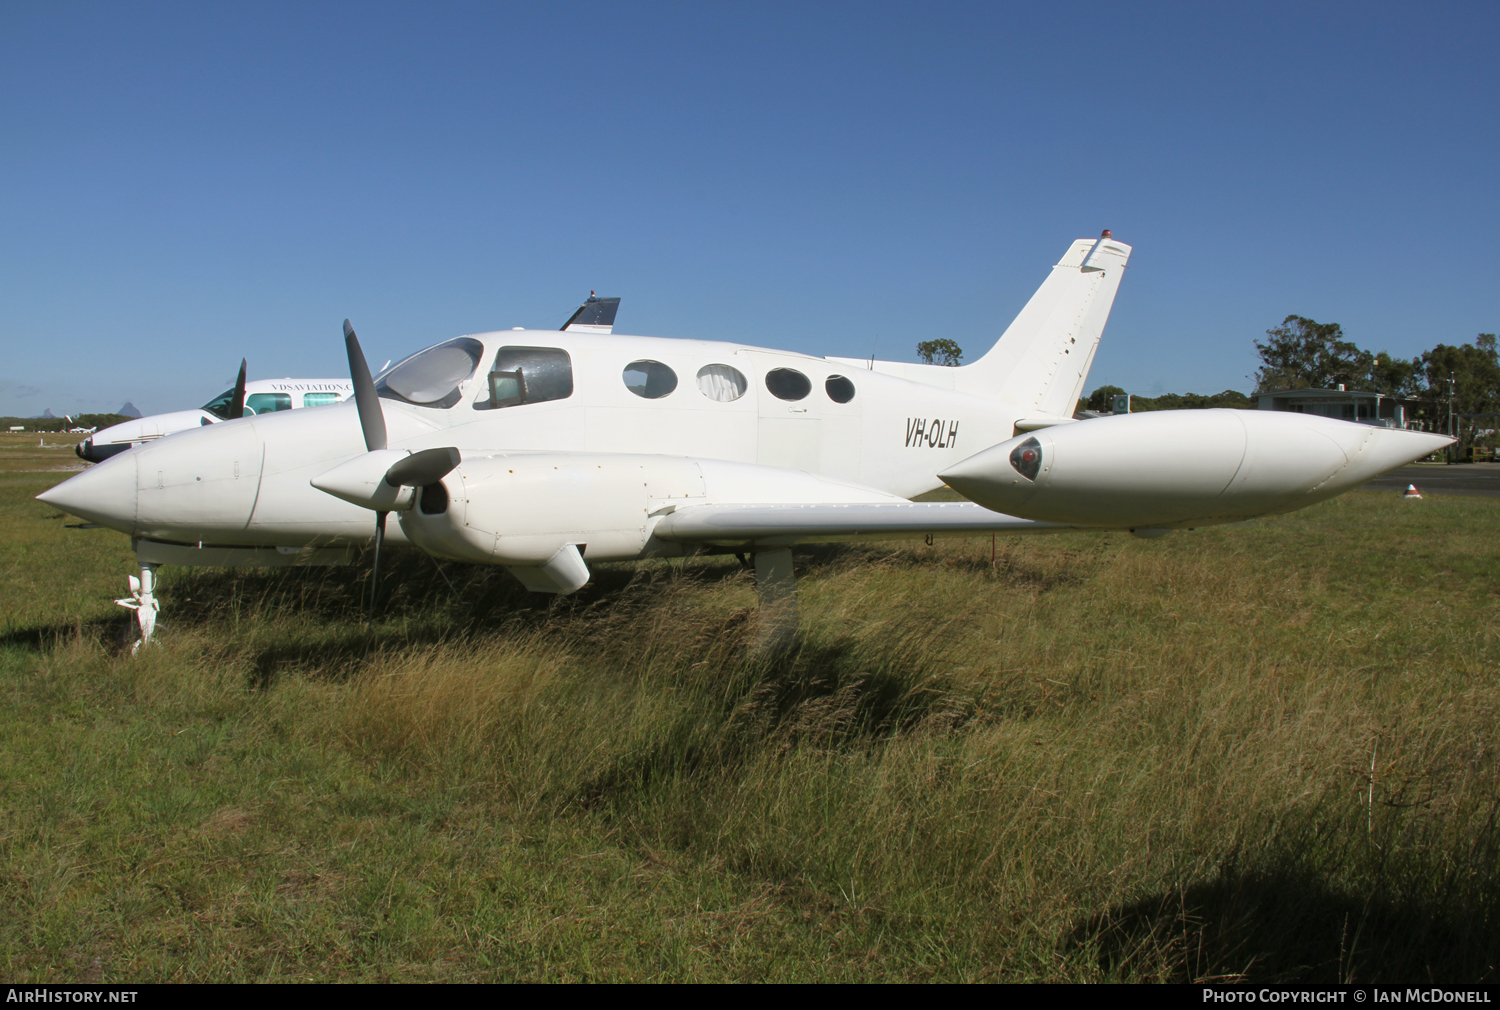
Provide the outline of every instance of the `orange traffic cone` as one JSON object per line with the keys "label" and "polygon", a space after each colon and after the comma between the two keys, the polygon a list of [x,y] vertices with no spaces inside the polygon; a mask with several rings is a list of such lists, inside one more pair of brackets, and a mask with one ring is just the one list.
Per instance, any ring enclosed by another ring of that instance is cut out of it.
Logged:
{"label": "orange traffic cone", "polygon": [[1403,499],[1420,499],[1423,497],[1415,486],[1414,484],[1409,484],[1403,495]]}

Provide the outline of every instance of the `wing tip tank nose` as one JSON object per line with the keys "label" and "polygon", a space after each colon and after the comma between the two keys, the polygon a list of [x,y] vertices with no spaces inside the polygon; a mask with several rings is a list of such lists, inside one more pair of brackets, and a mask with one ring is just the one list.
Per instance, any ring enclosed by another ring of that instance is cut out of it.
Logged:
{"label": "wing tip tank nose", "polygon": [[1375,428],[1374,447],[1377,454],[1376,465],[1382,467],[1382,472],[1415,462],[1433,454],[1455,443],[1457,439],[1444,434],[1406,429]]}

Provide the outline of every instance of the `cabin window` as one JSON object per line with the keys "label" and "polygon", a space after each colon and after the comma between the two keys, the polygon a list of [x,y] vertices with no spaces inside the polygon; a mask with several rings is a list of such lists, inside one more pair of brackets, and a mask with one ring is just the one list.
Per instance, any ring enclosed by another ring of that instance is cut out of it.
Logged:
{"label": "cabin window", "polygon": [[248,395],[245,402],[246,415],[255,414],[261,414],[292,409],[291,395],[286,393],[256,393]]}
{"label": "cabin window", "polygon": [[475,339],[464,337],[447,341],[414,354],[383,373],[375,383],[378,394],[383,397],[423,406],[447,408],[457,403],[460,395],[459,385],[473,373],[483,355],[483,345]]}
{"label": "cabin window", "polygon": [[765,379],[766,387],[773,395],[782,400],[795,401],[803,399],[810,393],[811,383],[807,376],[796,370],[785,368],[776,368],[767,373]]}
{"label": "cabin window", "polygon": [[848,403],[855,397],[855,387],[851,380],[841,375],[833,375],[828,377],[825,383],[825,389],[830,399],[838,403]]}
{"label": "cabin window", "polygon": [[561,348],[506,346],[499,350],[489,373],[487,388],[474,404],[475,409],[493,409],[568,398],[573,393],[573,380],[570,355]]}
{"label": "cabin window", "polygon": [[652,360],[636,360],[624,367],[623,380],[627,388],[636,395],[644,398],[653,399],[664,397],[674,391],[678,381],[675,372],[666,364]]}
{"label": "cabin window", "polygon": [[748,383],[745,376],[738,370],[726,364],[710,364],[699,369],[697,373],[697,381],[701,392],[710,399],[721,402],[729,402],[739,399],[748,390]]}
{"label": "cabin window", "polygon": [[303,394],[303,407],[309,407],[325,405],[339,402],[339,394],[331,392],[311,392]]}

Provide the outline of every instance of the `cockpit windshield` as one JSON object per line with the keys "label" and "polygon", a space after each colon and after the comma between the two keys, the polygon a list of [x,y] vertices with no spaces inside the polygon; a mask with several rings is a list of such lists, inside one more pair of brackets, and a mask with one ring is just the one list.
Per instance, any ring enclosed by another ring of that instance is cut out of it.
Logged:
{"label": "cockpit windshield", "polygon": [[375,384],[378,396],[417,405],[439,408],[453,407],[460,397],[459,385],[472,375],[483,356],[483,344],[473,338],[459,337],[422,350],[383,372]]}
{"label": "cockpit windshield", "polygon": [[223,420],[229,419],[229,408],[235,390],[231,387],[204,405],[201,409]]}

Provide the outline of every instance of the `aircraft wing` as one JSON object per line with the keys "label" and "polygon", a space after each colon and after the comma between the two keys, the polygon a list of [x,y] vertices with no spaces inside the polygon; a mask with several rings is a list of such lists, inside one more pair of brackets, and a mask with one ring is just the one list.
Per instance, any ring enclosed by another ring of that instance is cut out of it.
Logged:
{"label": "aircraft wing", "polygon": [[730,547],[862,539],[894,539],[945,536],[1063,532],[1082,527],[1022,519],[998,513],[972,503],[942,502],[934,503],[818,504],[728,504],[688,506],[663,516],[653,531],[657,538],[677,542]]}

